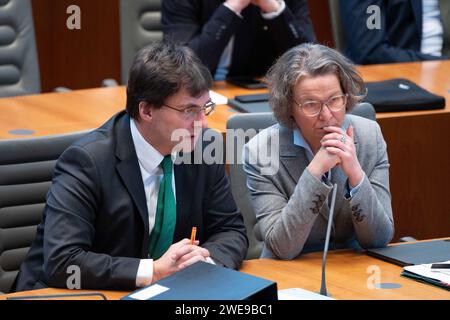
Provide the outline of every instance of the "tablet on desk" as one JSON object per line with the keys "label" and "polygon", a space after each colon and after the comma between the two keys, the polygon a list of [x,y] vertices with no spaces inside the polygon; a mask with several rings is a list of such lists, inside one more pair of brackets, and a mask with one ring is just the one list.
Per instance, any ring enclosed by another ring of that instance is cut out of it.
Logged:
{"label": "tablet on desk", "polygon": [[235,77],[230,77],[226,79],[226,82],[230,83],[237,86],[249,89],[257,89],[266,88],[267,86],[265,83],[255,78],[246,76],[237,76]]}
{"label": "tablet on desk", "polygon": [[445,261],[450,260],[450,240],[434,240],[432,241],[400,244],[395,246],[389,246],[384,248],[370,249],[367,250],[367,254],[374,257],[402,266],[415,265],[438,262],[436,261]]}
{"label": "tablet on desk", "polygon": [[240,112],[247,113],[259,113],[272,112],[272,110],[270,106],[268,101],[254,102],[244,103],[246,102],[241,102],[235,99],[229,99],[228,104],[231,107],[236,110]]}
{"label": "tablet on desk", "polygon": [[255,94],[239,95],[235,96],[235,100],[236,100],[243,103],[265,102],[269,100],[269,96],[268,93],[265,93],[261,94]]}
{"label": "tablet on desk", "polygon": [[269,95],[266,93],[262,94],[237,95],[234,99],[229,99],[228,105],[237,110],[241,112],[247,113],[251,113],[258,112],[256,113],[267,112],[272,112],[271,108],[268,101]]}

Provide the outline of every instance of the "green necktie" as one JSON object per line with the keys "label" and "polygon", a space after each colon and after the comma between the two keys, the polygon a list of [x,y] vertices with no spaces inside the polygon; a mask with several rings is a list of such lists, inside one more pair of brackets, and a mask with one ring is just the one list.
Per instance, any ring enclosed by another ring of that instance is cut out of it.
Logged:
{"label": "green necktie", "polygon": [[155,219],[155,224],[150,236],[149,252],[151,259],[159,259],[167,250],[172,245],[176,221],[176,206],[174,194],[172,187],[172,161],[170,155],[163,157],[162,166],[164,175],[161,181],[159,191]]}

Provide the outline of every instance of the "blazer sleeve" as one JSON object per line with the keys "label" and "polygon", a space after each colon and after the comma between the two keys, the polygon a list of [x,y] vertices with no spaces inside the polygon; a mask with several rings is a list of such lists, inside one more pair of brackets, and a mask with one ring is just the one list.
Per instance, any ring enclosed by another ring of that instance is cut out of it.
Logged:
{"label": "blazer sleeve", "polygon": [[256,161],[250,161],[257,158],[257,148],[250,148],[248,143],[244,150],[244,169],[247,174],[247,182],[252,202],[266,247],[279,258],[288,260],[297,257],[302,251],[320,211],[325,204],[332,187],[315,178],[306,168],[303,172],[290,198],[283,190],[282,179],[279,174],[269,175],[262,174],[262,166]]}
{"label": "blazer sleeve", "polygon": [[79,268],[82,288],[97,289],[107,288],[122,289],[131,289],[135,288],[136,275],[140,259],[124,257],[116,257],[91,251],[92,244],[96,236],[96,212],[101,209],[99,205],[102,196],[98,188],[99,182],[98,168],[89,154],[84,148],[77,146],[71,146],[62,155],[56,165],[52,186],[47,196],[45,228],[43,245],[44,257],[44,275],[49,286],[56,287],[67,287],[66,283],[70,275],[66,272],[71,265]]}
{"label": "blazer sleeve", "polygon": [[[395,62],[419,61],[444,59],[443,58],[431,55],[424,54],[417,50],[405,49],[392,45],[389,39],[389,34],[387,34],[386,18],[384,0],[369,1],[367,0],[340,0],[340,9],[341,19],[344,29],[347,49],[345,50],[348,57],[358,64],[371,64]],[[381,29],[368,29],[366,25],[366,21],[369,16],[365,13],[369,5],[376,5],[380,7],[381,15]],[[416,27],[412,24],[411,28]]]}
{"label": "blazer sleeve", "polygon": [[383,138],[379,125],[375,122],[373,122],[375,126],[376,148],[376,154],[376,164],[371,172],[365,172],[364,180],[357,192],[351,198],[347,199],[352,213],[352,220],[358,242],[363,248],[378,247],[382,247],[388,244],[392,240],[394,233],[394,224],[389,187],[389,166],[386,143]]}
{"label": "blazer sleeve", "polygon": [[206,200],[207,206],[205,214],[206,219],[207,241],[202,246],[208,249],[214,261],[218,262],[227,267],[237,269],[241,264],[247,252],[248,246],[248,241],[242,215],[236,205],[231,192],[230,184],[223,165],[210,165],[208,174],[211,178],[209,187],[210,191]]}
{"label": "blazer sleeve", "polygon": [[234,33],[238,30],[241,20],[235,13],[223,5],[219,5],[205,24],[199,18],[202,9],[200,1],[172,0],[164,0],[162,3],[162,14],[161,21],[164,35],[164,39],[184,44],[190,47],[213,74],[218,64],[223,51]]}

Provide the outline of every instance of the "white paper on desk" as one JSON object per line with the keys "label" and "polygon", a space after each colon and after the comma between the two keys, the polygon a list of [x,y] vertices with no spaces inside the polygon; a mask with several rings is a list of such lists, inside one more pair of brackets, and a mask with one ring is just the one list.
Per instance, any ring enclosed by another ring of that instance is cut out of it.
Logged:
{"label": "white paper on desk", "polygon": [[[448,272],[436,271],[432,271],[431,266],[433,264],[421,264],[419,265],[408,266],[404,267],[404,271],[405,270],[418,275],[434,279],[450,285],[450,275]],[[445,261],[447,262],[441,262],[444,263],[450,263],[450,261]]]}
{"label": "white paper on desk", "polygon": [[226,105],[228,102],[228,98],[214,91],[210,90],[209,92],[212,103],[213,102],[217,105]]}
{"label": "white paper on desk", "polygon": [[169,288],[162,286],[158,284],[153,285],[138,291],[129,296],[131,297],[131,298],[139,300],[147,300],[151,298],[168,290],[169,290]]}
{"label": "white paper on desk", "polygon": [[290,289],[278,290],[278,299],[281,300],[336,300],[332,298],[327,296],[326,296],[300,288],[288,288]]}

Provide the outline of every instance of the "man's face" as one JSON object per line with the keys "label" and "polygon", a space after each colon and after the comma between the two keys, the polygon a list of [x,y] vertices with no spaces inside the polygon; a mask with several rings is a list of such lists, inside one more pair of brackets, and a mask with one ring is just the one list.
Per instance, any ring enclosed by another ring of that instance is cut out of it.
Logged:
{"label": "man's face", "polygon": [[210,100],[209,90],[197,97],[193,97],[184,89],[182,89],[175,94],[167,98],[161,108],[152,110],[152,126],[150,143],[154,146],[164,155],[171,154],[175,146],[182,147],[183,152],[188,152],[192,151],[201,133],[201,129],[205,128],[207,124],[205,115],[202,109]]}

